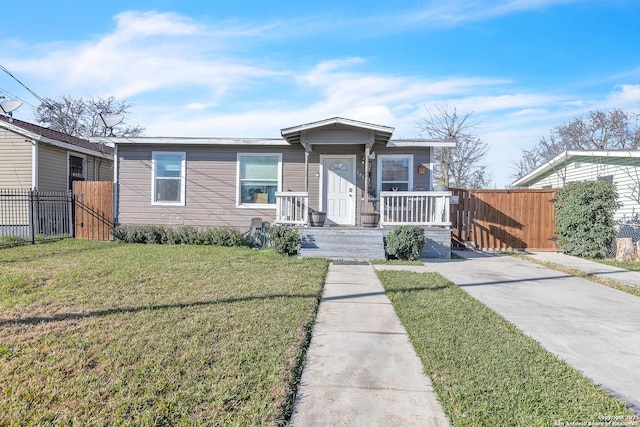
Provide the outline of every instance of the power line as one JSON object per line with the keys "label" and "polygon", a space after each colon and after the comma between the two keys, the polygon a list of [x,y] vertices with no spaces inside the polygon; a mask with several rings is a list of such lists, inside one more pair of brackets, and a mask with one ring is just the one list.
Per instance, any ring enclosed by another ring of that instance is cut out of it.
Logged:
{"label": "power line", "polygon": [[28,105],[34,109],[38,108],[29,102],[27,101],[26,101],[18,96],[7,91],[7,90],[0,88],[0,98],[5,97],[22,101],[24,104]]}
{"label": "power line", "polygon": [[16,77],[6,68],[2,65],[0,63],[0,70],[4,71],[7,74],[23,87],[43,104],[44,104],[48,105],[49,103],[42,98],[36,93],[31,89],[23,83]]}

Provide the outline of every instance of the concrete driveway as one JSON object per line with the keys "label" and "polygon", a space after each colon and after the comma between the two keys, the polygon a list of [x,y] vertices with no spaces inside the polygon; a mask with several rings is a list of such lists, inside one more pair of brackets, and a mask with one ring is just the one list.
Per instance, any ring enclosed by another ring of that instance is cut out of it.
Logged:
{"label": "concrete driveway", "polygon": [[425,263],[426,270],[440,273],[532,337],[548,350],[572,366],[615,397],[628,403],[633,411],[640,416],[640,298],[626,293],[529,262],[508,256],[473,254],[465,253],[467,259],[432,261]]}

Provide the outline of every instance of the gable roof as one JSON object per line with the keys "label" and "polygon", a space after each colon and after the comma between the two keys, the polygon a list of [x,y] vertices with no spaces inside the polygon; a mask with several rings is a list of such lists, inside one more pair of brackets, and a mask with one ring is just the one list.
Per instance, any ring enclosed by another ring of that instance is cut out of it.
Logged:
{"label": "gable roof", "polygon": [[[291,144],[300,143],[305,143],[303,136],[305,132],[323,129],[334,128],[348,130],[366,130],[372,133],[373,143],[383,143],[390,147],[416,147],[455,146],[455,141],[445,141],[422,139],[398,139],[392,140],[391,138],[395,128],[356,120],[339,117],[335,117],[323,120],[287,128],[281,129],[281,136]],[[337,141],[323,141],[326,143],[334,143]],[[318,143],[318,141],[307,141],[310,143]]]}
{"label": "gable roof", "polygon": [[537,179],[542,177],[548,173],[554,171],[560,166],[574,162],[576,159],[585,157],[596,158],[640,158],[640,151],[634,150],[600,151],[574,150],[568,150],[561,153],[553,159],[524,176],[513,182],[512,186],[528,186],[534,183]]}
{"label": "gable roof", "polygon": [[373,133],[374,142],[380,142],[387,143],[391,137],[395,128],[349,119],[337,117],[327,119],[287,128],[281,129],[281,136],[291,144],[302,143],[304,133],[313,130],[318,130],[324,128],[333,128],[367,130]]}
{"label": "gable roof", "polygon": [[19,134],[42,143],[51,145],[82,153],[110,159],[113,158],[113,148],[102,144],[96,143],[61,132],[30,123],[15,119],[10,120],[9,118],[0,115],[0,127]]}

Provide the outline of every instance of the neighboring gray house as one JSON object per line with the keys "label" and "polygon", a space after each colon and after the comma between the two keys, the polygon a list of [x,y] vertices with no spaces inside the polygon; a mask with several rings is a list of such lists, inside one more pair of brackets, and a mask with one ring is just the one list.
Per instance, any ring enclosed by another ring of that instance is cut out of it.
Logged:
{"label": "neighboring gray house", "polygon": [[[385,190],[398,196],[413,191],[428,191],[432,189],[432,148],[437,145],[454,146],[453,142],[438,142],[423,140],[392,140],[394,128],[342,118],[332,118],[327,120],[281,129],[282,138],[271,139],[249,138],[215,138],[159,137],[109,138],[116,146],[116,163],[115,170],[117,222],[121,224],[160,224],[206,226],[247,226],[253,217],[262,217],[272,222],[303,225],[307,222],[306,211],[326,211],[326,225],[356,226],[361,224],[361,213],[379,210]],[[382,222],[423,223],[428,218],[381,218]],[[449,221],[447,217],[432,221],[438,224]],[[290,211],[303,203],[307,209]],[[435,214],[436,205],[428,207]]]}
{"label": "neighboring gray house", "polygon": [[0,116],[0,188],[23,189],[33,189],[53,191],[65,191],[71,189],[71,183],[76,180],[101,181],[111,181],[113,177],[113,148],[49,129],[23,121]]}
{"label": "neighboring gray house", "polygon": [[618,200],[622,205],[616,212],[615,219],[631,218],[633,214],[640,214],[640,151],[592,151],[570,150],[562,153],[546,164],[541,166],[513,183],[514,187],[524,187],[533,189],[552,188],[562,188],[566,182],[593,180],[605,180],[616,185],[619,196]]}

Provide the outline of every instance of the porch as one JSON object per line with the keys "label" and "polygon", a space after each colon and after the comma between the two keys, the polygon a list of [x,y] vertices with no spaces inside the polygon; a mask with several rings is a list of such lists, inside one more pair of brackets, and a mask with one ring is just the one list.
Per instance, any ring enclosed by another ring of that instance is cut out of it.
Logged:
{"label": "porch", "polygon": [[439,192],[418,191],[414,192],[381,192],[379,202],[379,224],[375,227],[364,227],[361,223],[350,226],[310,226],[308,192],[276,192],[276,224],[293,226],[297,227],[302,241],[300,253],[301,257],[320,257],[334,259],[359,259],[364,260],[385,259],[385,248],[386,236],[398,225],[418,225],[424,229],[426,243],[422,254],[422,258],[449,258],[451,253],[451,224],[449,220],[449,212],[450,192]]}
{"label": "porch", "polygon": [[[427,227],[451,227],[450,214],[450,201],[451,193],[447,191],[382,191],[379,199],[369,198],[369,202],[378,209],[373,211],[379,213],[379,219],[378,226],[382,228],[391,226],[408,225],[417,225]],[[309,192],[278,192],[275,194],[276,200],[276,211],[275,224],[301,226],[310,226],[309,214],[311,209],[309,205]],[[362,226],[362,221],[358,217],[352,226]],[[361,210],[359,214],[369,213]]]}

